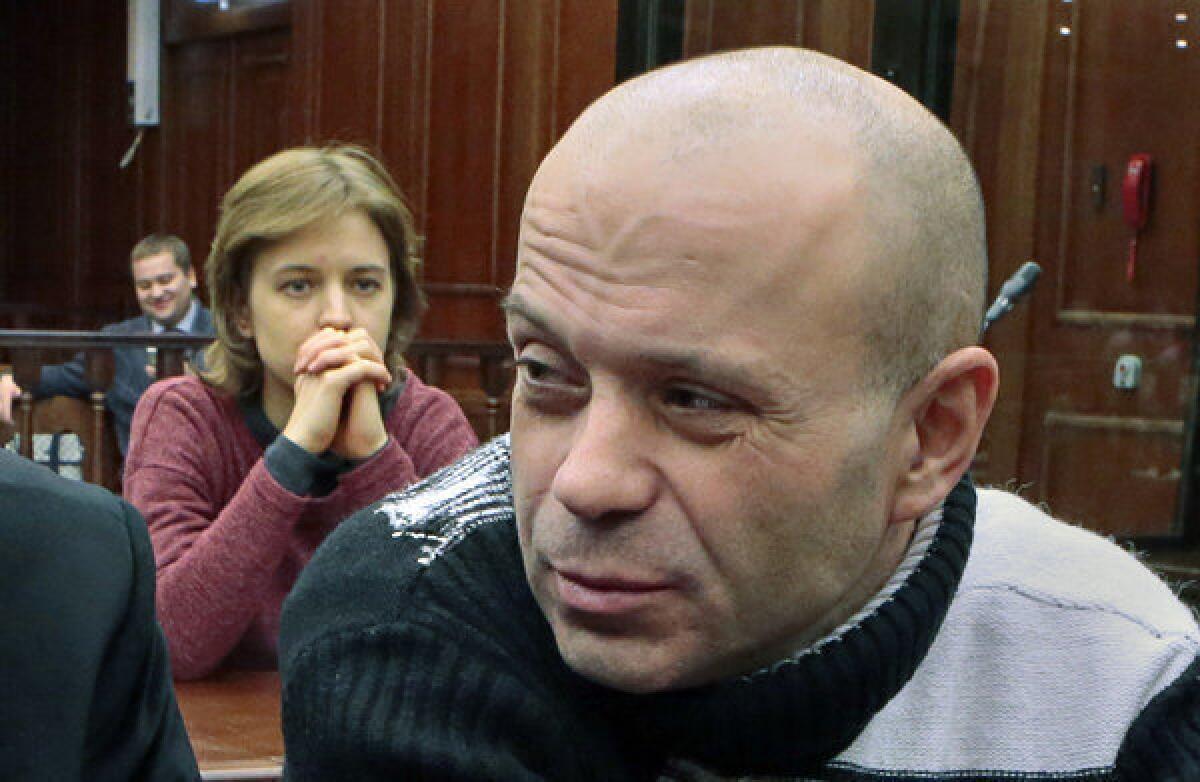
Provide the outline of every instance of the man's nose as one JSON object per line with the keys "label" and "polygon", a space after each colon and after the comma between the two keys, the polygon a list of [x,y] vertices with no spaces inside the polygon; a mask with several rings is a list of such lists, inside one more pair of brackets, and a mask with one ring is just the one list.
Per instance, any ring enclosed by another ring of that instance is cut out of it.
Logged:
{"label": "man's nose", "polygon": [[551,493],[566,509],[583,520],[617,520],[647,510],[653,503],[659,490],[660,474],[651,457],[654,423],[651,413],[640,408],[636,401],[630,398],[610,400],[593,397],[584,413],[579,414],[578,425],[552,483]]}
{"label": "man's nose", "polygon": [[350,310],[348,294],[338,286],[327,286],[319,322],[319,328],[329,327],[342,330],[349,329],[354,325]]}

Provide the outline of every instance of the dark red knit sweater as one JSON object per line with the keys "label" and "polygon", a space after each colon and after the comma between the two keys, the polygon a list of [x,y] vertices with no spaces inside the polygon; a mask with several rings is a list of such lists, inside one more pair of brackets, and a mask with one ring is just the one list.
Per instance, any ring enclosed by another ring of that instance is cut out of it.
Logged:
{"label": "dark red knit sweater", "polygon": [[206,675],[223,663],[236,667],[275,667],[279,615],[282,602],[316,548],[339,522],[356,510],[456,460],[478,443],[472,430],[453,398],[411,375],[384,422],[392,438],[377,455],[341,476],[336,489],[324,497],[297,496],[285,490],[270,474],[262,460],[264,447],[247,426],[236,399],[213,390],[195,377],[172,378],[153,385],[141,398],[134,416],[124,476],[124,494],[145,516],[156,555],[158,615],[168,640],[174,676],[187,679]]}

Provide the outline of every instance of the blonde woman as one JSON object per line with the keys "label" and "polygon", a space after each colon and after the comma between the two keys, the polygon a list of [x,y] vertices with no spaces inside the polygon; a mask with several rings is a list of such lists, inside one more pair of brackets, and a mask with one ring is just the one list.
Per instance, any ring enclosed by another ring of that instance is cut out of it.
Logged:
{"label": "blonde woman", "polygon": [[145,514],[155,551],[159,617],[167,636],[176,678],[196,678],[222,667],[274,668],[281,603],[318,544],[349,513],[454,461],[478,443],[464,415],[449,395],[425,385],[403,367],[402,354],[417,327],[423,306],[410,266],[411,218],[385,168],[357,147],[287,149],[252,167],[226,195],[206,268],[218,338],[205,355],[205,372],[158,383],[145,393],[135,413],[124,481],[127,497]]}

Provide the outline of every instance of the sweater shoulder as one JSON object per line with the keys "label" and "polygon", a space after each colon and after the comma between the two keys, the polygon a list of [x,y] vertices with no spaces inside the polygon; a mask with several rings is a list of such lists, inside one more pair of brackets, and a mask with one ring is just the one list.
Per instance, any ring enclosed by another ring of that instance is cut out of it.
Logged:
{"label": "sweater shoulder", "polygon": [[1073,779],[1112,773],[1119,746],[1152,698],[1181,677],[1200,649],[1200,633],[1190,612],[1163,582],[1131,554],[1102,536],[1057,520],[1010,492],[979,489],[974,537],[961,581],[931,649],[905,687],[880,710],[838,762],[845,768],[869,768],[875,773],[897,773],[916,757],[933,770],[990,779],[1032,767]]}
{"label": "sweater shoulder", "polygon": [[425,384],[415,373],[405,369],[406,375],[404,387],[393,409],[393,413],[409,414],[413,411],[420,411],[431,407],[441,407],[449,405],[457,408],[457,404],[451,395],[442,389]]}
{"label": "sweater shoulder", "polygon": [[427,567],[461,542],[473,531],[487,525],[513,519],[509,471],[509,437],[502,436],[419,482],[387,496],[368,508],[366,512],[375,514],[386,520],[391,536],[406,542],[411,550],[414,566]]}
{"label": "sweater shoulder", "polygon": [[234,404],[233,399],[224,393],[212,388],[199,378],[193,375],[179,375],[154,382],[142,396],[157,404],[163,401],[169,401],[175,404],[209,410],[225,409]]}
{"label": "sweater shoulder", "polygon": [[[200,430],[218,430],[224,422],[241,421],[241,415],[235,399],[227,394],[212,388],[199,378],[191,375],[183,375],[163,379],[152,384],[143,394],[135,414],[134,431],[139,427],[139,419],[149,419],[165,410],[176,411]],[[149,425],[149,420],[141,420],[141,426]]]}
{"label": "sweater shoulder", "polygon": [[407,371],[405,386],[388,415],[388,429],[404,439],[415,436],[418,440],[430,437],[440,440],[455,430],[469,438],[471,447],[478,444],[464,413],[455,398],[442,389],[425,384],[412,371]]}
{"label": "sweater shoulder", "polygon": [[[472,588],[494,596],[505,593],[520,567],[516,549],[508,471],[508,438],[502,436],[410,487],[388,495],[356,513],[333,530],[304,570],[284,605],[281,627],[281,663],[323,635],[367,629],[399,621],[422,621],[417,614],[438,612],[456,600],[464,578]],[[422,587],[426,590],[419,601],[412,595]]]}
{"label": "sweater shoulder", "polygon": [[244,427],[235,399],[211,388],[195,376],[177,376],[155,382],[142,394],[135,411],[130,430],[130,446],[126,457],[125,470],[127,478],[148,462],[160,464],[165,457],[172,463],[183,454],[211,454],[215,460],[219,451],[232,448],[239,449],[245,437],[239,436],[238,427]]}
{"label": "sweater shoulder", "polygon": [[964,594],[976,590],[1007,593],[1066,611],[1091,610],[1122,618],[1155,636],[1185,636],[1200,644],[1200,634],[1192,613],[1162,580],[1127,550],[1091,531],[1057,520],[1017,495],[1004,491],[983,488],[979,493],[975,538],[959,592]]}

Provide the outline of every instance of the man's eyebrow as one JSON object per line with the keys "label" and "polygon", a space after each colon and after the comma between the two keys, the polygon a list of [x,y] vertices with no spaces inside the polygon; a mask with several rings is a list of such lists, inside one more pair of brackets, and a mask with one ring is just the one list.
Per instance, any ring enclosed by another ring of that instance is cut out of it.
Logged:
{"label": "man's eyebrow", "polygon": [[730,387],[758,386],[763,378],[764,374],[774,374],[773,370],[764,372],[762,367],[756,367],[753,362],[746,362],[736,359],[728,360],[712,356],[710,351],[702,347],[695,349],[648,349],[639,353],[640,360],[656,367],[663,372],[677,372]]}
{"label": "man's eyebrow", "polygon": [[[712,357],[711,352],[703,347],[677,349],[655,348],[642,350],[638,355],[639,360],[655,366],[662,372],[676,371],[736,387],[755,385],[769,379],[778,384],[786,380],[775,367],[755,361],[728,361]],[[528,322],[537,329],[549,335],[558,333],[546,318],[517,293],[510,293],[500,303],[502,310]]]}
{"label": "man's eyebrow", "polygon": [[517,293],[509,293],[500,303],[501,308],[507,315],[515,315],[527,321],[541,331],[548,333],[556,333],[550,324],[549,320]]}

